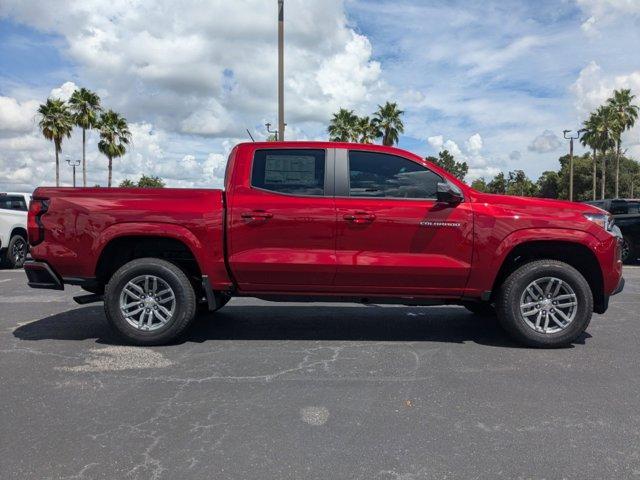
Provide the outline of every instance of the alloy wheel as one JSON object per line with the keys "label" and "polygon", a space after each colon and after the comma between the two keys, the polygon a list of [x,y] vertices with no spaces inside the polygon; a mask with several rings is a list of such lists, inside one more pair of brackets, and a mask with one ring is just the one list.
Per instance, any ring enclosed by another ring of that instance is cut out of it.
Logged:
{"label": "alloy wheel", "polygon": [[536,332],[546,334],[553,334],[564,330],[572,323],[576,316],[578,305],[578,299],[572,287],[566,282],[556,277],[543,277],[533,281],[526,287],[521,296],[520,303],[520,312],[526,324]]}
{"label": "alloy wheel", "polygon": [[128,323],[135,328],[142,331],[153,331],[163,327],[173,318],[176,307],[176,299],[174,291],[166,281],[154,275],[140,275],[127,282],[120,294],[120,311]]}

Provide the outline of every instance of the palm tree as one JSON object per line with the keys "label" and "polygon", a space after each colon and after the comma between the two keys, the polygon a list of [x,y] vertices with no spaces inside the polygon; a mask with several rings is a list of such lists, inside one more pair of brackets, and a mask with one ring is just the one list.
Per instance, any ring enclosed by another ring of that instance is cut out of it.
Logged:
{"label": "palm tree", "polygon": [[40,117],[39,123],[39,127],[44,137],[48,140],[53,141],[55,149],[56,171],[56,187],[59,187],[60,182],[59,169],[59,156],[61,149],[63,138],[70,138],[73,128],[73,119],[65,102],[61,100],[49,98],[46,103],[39,106],[38,113]]}
{"label": "palm tree", "polygon": [[131,135],[125,118],[111,110],[102,113],[99,121],[100,139],[98,146],[100,152],[107,156],[108,160],[108,187],[111,187],[112,179],[112,162],[113,158],[122,157],[126,152],[126,146],[130,143]]}
{"label": "palm tree", "polygon": [[580,140],[583,146],[588,146],[592,149],[593,167],[593,200],[596,200],[597,194],[597,153],[599,142],[597,128],[597,117],[593,112],[588,119],[583,124],[583,128],[584,132]]}
{"label": "palm tree", "polygon": [[356,122],[355,129],[356,138],[355,141],[359,143],[369,144],[373,143],[378,136],[379,136],[379,132],[376,126],[372,122],[368,116],[363,117],[359,117]]}
{"label": "palm tree", "polygon": [[398,143],[399,137],[404,131],[404,126],[401,117],[404,112],[405,111],[399,110],[396,103],[386,102],[384,106],[378,105],[378,109],[374,116],[373,123],[379,131],[378,137],[382,137],[383,145],[391,146]]}
{"label": "palm tree", "polygon": [[601,198],[605,200],[606,192],[606,155],[607,151],[615,146],[614,132],[613,130],[616,119],[613,109],[607,106],[602,106],[597,109],[595,115],[597,142],[599,148],[602,153],[602,161]]}
{"label": "palm tree", "polygon": [[101,109],[99,96],[95,93],[84,88],[74,91],[69,100],[70,109],[73,113],[73,118],[76,126],[82,128],[82,169],[83,187],[86,187],[86,130],[91,129],[96,127],[98,122],[98,113]]}
{"label": "palm tree", "polygon": [[621,141],[622,133],[627,130],[633,127],[638,116],[638,106],[631,104],[636,95],[631,95],[631,89],[615,90],[612,97],[608,99],[607,104],[613,111],[615,118],[612,130],[616,147],[616,169],[615,192],[615,198],[619,197],[619,167],[621,147]]}
{"label": "palm tree", "polygon": [[349,110],[342,108],[334,114],[327,129],[330,137],[330,141],[347,142],[352,141],[357,137],[356,128],[358,117],[354,114],[353,110]]}

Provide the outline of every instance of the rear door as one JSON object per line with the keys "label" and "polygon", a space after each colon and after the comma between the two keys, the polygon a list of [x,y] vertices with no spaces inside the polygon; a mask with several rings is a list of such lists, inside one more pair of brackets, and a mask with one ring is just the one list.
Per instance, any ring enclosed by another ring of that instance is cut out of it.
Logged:
{"label": "rear door", "polygon": [[[249,291],[325,291],[333,282],[336,270],[335,243],[335,205],[333,195],[334,149],[306,148],[263,148],[255,151],[250,159],[243,159],[234,171],[234,188],[229,194],[229,263],[234,276],[241,289]],[[242,154],[252,155],[250,149]]]}
{"label": "rear door", "polygon": [[464,202],[455,206],[436,203],[437,184],[446,180],[416,160],[392,154],[353,150],[336,150],[336,197],[337,227],[336,252],[338,265],[335,284],[349,291],[405,295],[414,294],[457,296],[463,292],[470,270],[473,236],[473,216],[470,204]]}

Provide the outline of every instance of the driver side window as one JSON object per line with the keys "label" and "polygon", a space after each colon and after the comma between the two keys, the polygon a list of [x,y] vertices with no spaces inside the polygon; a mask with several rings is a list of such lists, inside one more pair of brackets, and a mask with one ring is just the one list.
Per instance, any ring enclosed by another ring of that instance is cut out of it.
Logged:
{"label": "driver side window", "polygon": [[349,151],[349,197],[427,199],[435,199],[437,192],[437,184],[444,181],[441,177],[427,168],[413,161],[394,155],[382,153],[362,151]]}

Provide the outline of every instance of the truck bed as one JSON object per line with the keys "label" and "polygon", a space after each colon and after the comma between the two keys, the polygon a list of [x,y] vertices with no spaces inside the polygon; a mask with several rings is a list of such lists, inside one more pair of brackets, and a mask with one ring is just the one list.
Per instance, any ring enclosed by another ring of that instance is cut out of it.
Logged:
{"label": "truck bed", "polygon": [[66,281],[69,276],[78,277],[76,284],[96,276],[96,266],[100,260],[100,253],[110,241],[130,235],[137,237],[143,232],[145,237],[154,237],[174,238],[186,244],[191,250],[201,269],[201,273],[224,283],[227,276],[224,264],[223,246],[224,224],[224,192],[218,189],[124,188],[37,188],[33,196],[38,199],[49,199],[48,213],[41,218],[47,241],[32,247],[31,254],[35,260],[46,259],[56,272]]}

